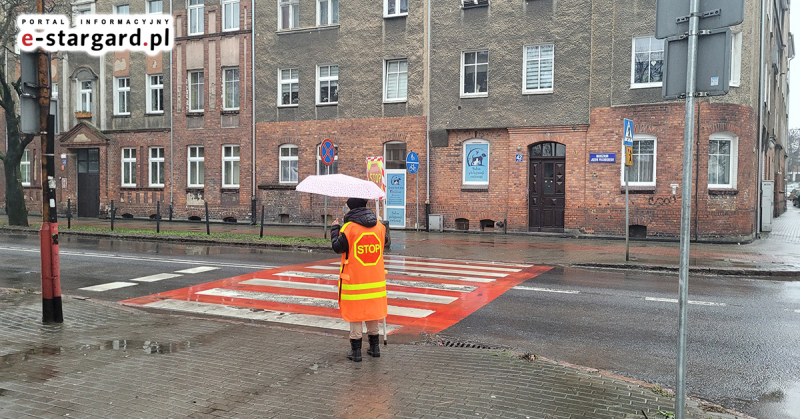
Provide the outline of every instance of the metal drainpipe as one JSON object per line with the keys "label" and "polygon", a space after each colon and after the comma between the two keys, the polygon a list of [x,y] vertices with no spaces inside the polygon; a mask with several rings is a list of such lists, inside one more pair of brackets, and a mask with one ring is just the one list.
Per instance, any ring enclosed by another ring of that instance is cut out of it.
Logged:
{"label": "metal drainpipe", "polygon": [[[431,23],[431,0],[427,0],[427,18],[428,22],[427,35],[427,61],[426,100],[427,104],[426,121],[426,199],[426,203],[430,203],[430,125],[431,103],[430,99],[431,95],[430,91],[431,69],[431,34],[432,30]],[[426,219],[426,227],[428,223]]]}
{"label": "metal drainpipe", "polygon": [[[170,169],[171,174],[170,187],[170,207],[174,212],[174,201],[173,197],[174,189],[174,144],[174,115],[173,106],[170,106]],[[174,83],[175,81],[172,75],[174,70],[173,55],[173,48],[170,51],[170,100],[173,104],[175,100],[174,95]],[[170,0],[170,15],[174,20],[173,0]],[[171,219],[171,213],[170,215],[170,221]]]}
{"label": "metal drainpipe", "polygon": [[763,129],[764,97],[765,90],[764,81],[765,36],[766,24],[766,0],[761,0],[761,22],[760,45],[759,76],[759,96],[758,107],[759,111],[758,136],[758,162],[757,193],[756,202],[757,204],[755,234],[756,238],[760,238],[762,212],[761,208],[762,192],[763,168],[764,164],[763,159],[764,155],[763,150]]}
{"label": "metal drainpipe", "polygon": [[[251,108],[252,114],[251,118],[252,132],[251,169],[252,169],[251,178],[251,200],[253,204],[257,201],[256,176],[256,130],[255,89],[256,83],[254,82],[255,72],[255,23],[255,0],[251,1],[251,21],[250,25],[251,31],[251,74],[250,78],[251,88]],[[256,215],[257,205],[251,205],[253,211],[252,218],[255,221]]]}

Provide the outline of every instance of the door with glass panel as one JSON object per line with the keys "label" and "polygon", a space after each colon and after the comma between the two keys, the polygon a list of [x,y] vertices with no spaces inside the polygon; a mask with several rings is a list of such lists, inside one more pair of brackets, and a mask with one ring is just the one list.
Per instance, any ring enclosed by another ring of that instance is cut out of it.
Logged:
{"label": "door with glass panel", "polygon": [[77,191],[78,195],[77,200],[77,213],[78,217],[99,217],[100,194],[99,169],[99,148],[77,149]]}
{"label": "door with glass panel", "polygon": [[529,148],[529,231],[554,232],[563,232],[564,226],[565,200],[565,165],[566,147],[562,144],[553,142],[537,143]]}

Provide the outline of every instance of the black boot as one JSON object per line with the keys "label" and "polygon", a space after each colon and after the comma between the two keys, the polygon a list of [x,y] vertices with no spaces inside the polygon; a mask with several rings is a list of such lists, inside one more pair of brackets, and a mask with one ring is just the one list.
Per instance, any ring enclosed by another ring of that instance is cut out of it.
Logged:
{"label": "black boot", "polygon": [[373,357],[380,357],[380,344],[379,340],[380,336],[378,335],[368,335],[369,344],[369,348],[367,349],[367,353]]}
{"label": "black boot", "polygon": [[355,362],[362,362],[362,355],[361,351],[362,343],[362,339],[350,339],[351,349],[347,354],[347,358]]}

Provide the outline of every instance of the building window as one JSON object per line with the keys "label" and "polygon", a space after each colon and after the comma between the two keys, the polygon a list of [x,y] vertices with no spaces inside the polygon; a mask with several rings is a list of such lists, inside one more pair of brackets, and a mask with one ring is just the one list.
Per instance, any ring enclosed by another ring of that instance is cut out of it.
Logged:
{"label": "building window", "polygon": [[408,14],[408,0],[384,0],[384,17],[388,17],[405,16]]}
{"label": "building window", "polygon": [[127,4],[123,4],[125,5],[116,5],[114,8],[114,13],[117,14],[130,14],[129,9],[129,5]]}
{"label": "building window", "polygon": [[61,121],[59,104],[58,100],[59,96],[59,87],[58,83],[52,83],[51,92],[51,107],[55,110],[54,121],[55,119],[54,128],[54,133],[57,135],[61,133],[60,129]]}
{"label": "building window", "polygon": [[731,73],[729,86],[736,87],[740,87],[742,51],[742,32],[736,32],[732,34],[732,44],[731,67]]}
{"label": "building window", "polygon": [[642,37],[633,39],[632,75],[631,88],[647,87],[661,87],[663,78],[664,40],[653,38],[655,37]]}
{"label": "building window", "polygon": [[335,154],[334,158],[334,162],[330,165],[326,166],[320,156],[321,143],[316,148],[317,175],[334,174],[338,173],[338,164],[339,154],[338,145],[334,145]]}
{"label": "building window", "polygon": [[188,34],[193,35],[204,34],[204,0],[188,0],[188,14],[189,16],[188,21],[189,27]]}
{"label": "building window", "polygon": [[223,31],[238,30],[239,28],[239,0],[222,0],[223,16]]}
{"label": "building window", "polygon": [[150,147],[149,174],[149,187],[164,187],[164,147]]}
{"label": "building window", "polygon": [[461,0],[462,7],[466,9],[467,8],[480,7],[484,7],[489,5],[489,0]]}
{"label": "building window", "polygon": [[223,70],[223,95],[224,99],[223,110],[239,110],[239,68],[228,68]]}
{"label": "building window", "polygon": [[279,183],[298,183],[298,148],[294,145],[288,144],[280,146],[279,159],[279,170],[280,174]]}
{"label": "building window", "polygon": [[404,59],[400,60],[392,60],[386,61],[385,71],[384,92],[384,101],[391,102],[398,101],[396,102],[406,101],[407,97],[407,60]]}
{"label": "building window", "polygon": [[80,88],[79,89],[78,104],[77,108],[79,112],[92,112],[92,81],[80,81],[79,84]]}
{"label": "building window", "polygon": [[136,148],[122,148],[122,179],[121,186],[126,187],[136,187]]}
{"label": "building window", "polygon": [[279,72],[279,82],[280,88],[278,100],[278,106],[293,106],[298,104],[299,100],[298,92],[299,88],[299,78],[298,80],[299,73],[298,69],[281,69]]}
{"label": "building window", "polygon": [[239,188],[240,157],[240,149],[239,145],[228,145],[223,147],[223,152],[222,163],[223,169],[222,182],[222,186],[226,188]]}
{"label": "building window", "polygon": [[317,25],[322,26],[338,24],[339,20],[338,0],[317,0]]}
{"label": "building window", "polygon": [[[85,4],[73,6],[72,12],[74,16],[92,14],[94,9],[94,2],[89,4]],[[75,26],[76,22],[74,19],[72,25]]]}
{"label": "building window", "polygon": [[385,144],[384,150],[385,160],[385,169],[406,169],[406,159],[407,155],[406,150],[406,143],[402,142],[391,142]]}
{"label": "building window", "polygon": [[633,157],[632,155],[633,165],[627,171],[624,160],[625,152],[624,145],[621,154],[623,157],[621,160],[622,167],[621,182],[624,186],[625,180],[625,173],[629,172],[629,184],[633,186],[655,186],[656,182],[656,137],[642,134],[633,134]]}
{"label": "building window", "polygon": [[299,0],[279,0],[279,29],[284,30],[299,28]]}
{"label": "building window", "polygon": [[715,133],[710,136],[709,142],[708,185],[709,188],[736,188],[736,179],[738,156],[738,137],[732,135],[728,133]]}
{"label": "building window", "polygon": [[462,183],[465,185],[484,185],[488,186],[489,182],[489,142],[485,140],[467,140],[463,146],[463,162]]}
{"label": "building window", "polygon": [[20,180],[23,186],[30,186],[31,182],[32,175],[31,168],[31,154],[29,149],[25,149],[21,157],[20,164],[20,171],[21,175]]}
{"label": "building window", "polygon": [[162,0],[149,0],[147,3],[147,13],[150,14],[155,14],[162,13],[163,11],[163,5]]}
{"label": "building window", "polygon": [[482,51],[464,52],[462,55],[462,69],[461,73],[462,85],[462,89],[461,93],[462,97],[477,96],[488,96],[488,51]]}
{"label": "building window", "polygon": [[163,100],[163,94],[164,90],[163,81],[163,75],[147,75],[147,88],[148,92],[146,105],[148,113],[164,113]]}
{"label": "building window", "polygon": [[553,89],[554,57],[554,45],[550,44],[549,45],[531,46],[526,46],[524,51],[523,88],[523,93],[551,93]]}
{"label": "building window", "polygon": [[318,91],[317,104],[334,104],[338,103],[338,66],[334,65],[329,66],[318,66]]}
{"label": "building window", "polygon": [[130,85],[130,77],[120,77],[114,79],[114,88],[115,92],[114,97],[114,110],[115,115],[130,115],[129,101]]}
{"label": "building window", "polygon": [[189,168],[188,173],[189,178],[188,183],[188,187],[204,187],[204,146],[189,146],[188,151],[188,164]]}
{"label": "building window", "polygon": [[190,88],[189,93],[189,99],[190,103],[189,110],[193,112],[202,112],[204,109],[204,75],[203,71],[194,71],[189,73],[189,84]]}

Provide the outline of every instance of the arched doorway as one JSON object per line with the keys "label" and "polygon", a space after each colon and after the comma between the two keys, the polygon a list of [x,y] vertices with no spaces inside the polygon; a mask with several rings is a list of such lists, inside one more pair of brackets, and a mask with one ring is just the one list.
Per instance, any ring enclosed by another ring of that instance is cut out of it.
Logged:
{"label": "arched doorway", "polygon": [[563,232],[564,226],[565,200],[565,167],[566,145],[554,142],[543,142],[529,146],[529,231],[540,232]]}

